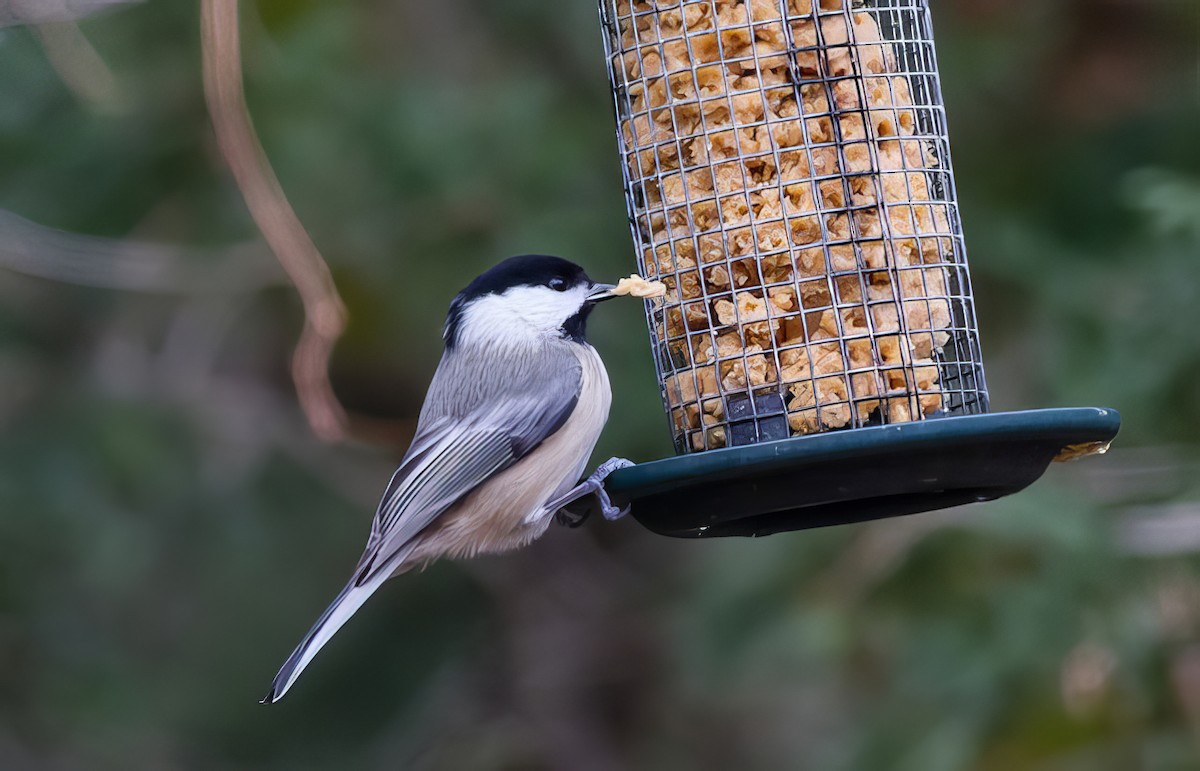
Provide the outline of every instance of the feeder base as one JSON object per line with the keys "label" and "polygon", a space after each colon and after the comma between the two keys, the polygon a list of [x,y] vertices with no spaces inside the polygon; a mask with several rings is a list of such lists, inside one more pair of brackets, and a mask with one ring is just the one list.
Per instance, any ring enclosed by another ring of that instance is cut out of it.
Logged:
{"label": "feeder base", "polygon": [[842,431],[681,456],[641,464],[613,473],[605,487],[618,506],[629,502],[633,518],[655,533],[676,537],[761,536],[781,532],[876,520],[995,499],[1023,490],[1041,477],[1052,461],[1103,451],[1120,430],[1120,415],[1112,409],[1073,408],[976,415]]}

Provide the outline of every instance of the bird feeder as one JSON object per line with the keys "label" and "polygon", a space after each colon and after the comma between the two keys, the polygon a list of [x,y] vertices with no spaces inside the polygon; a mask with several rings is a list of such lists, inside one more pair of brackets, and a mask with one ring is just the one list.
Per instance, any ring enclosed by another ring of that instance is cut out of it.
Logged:
{"label": "bird feeder", "polygon": [[600,0],[630,224],[641,274],[667,284],[666,297],[646,304],[654,360],[677,456],[624,469],[608,479],[608,492],[631,503],[633,516],[653,531],[676,536],[755,535],[892,516],[1000,497],[1027,487],[1058,457],[1102,451],[1117,433],[1120,418],[1113,410],[1081,409],[991,414],[952,169],[929,13],[925,0]]}

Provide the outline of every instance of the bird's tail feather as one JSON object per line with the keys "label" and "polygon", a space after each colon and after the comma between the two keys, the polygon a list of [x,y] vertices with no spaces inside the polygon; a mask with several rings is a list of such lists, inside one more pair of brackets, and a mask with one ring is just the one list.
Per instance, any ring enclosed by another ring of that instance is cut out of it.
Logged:
{"label": "bird's tail feather", "polygon": [[356,572],[355,576],[341,591],[319,618],[285,662],[275,677],[269,693],[260,703],[267,704],[275,703],[282,698],[319,651],[390,575],[392,571],[380,570],[361,585],[356,584],[362,573]]}

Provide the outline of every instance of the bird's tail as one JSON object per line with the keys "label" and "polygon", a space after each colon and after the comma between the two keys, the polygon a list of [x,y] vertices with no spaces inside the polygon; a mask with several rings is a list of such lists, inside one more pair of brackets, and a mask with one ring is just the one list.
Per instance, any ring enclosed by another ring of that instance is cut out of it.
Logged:
{"label": "bird's tail", "polygon": [[285,662],[275,677],[269,693],[260,703],[271,704],[281,699],[320,650],[390,575],[392,571],[380,570],[361,585],[356,584],[363,573],[357,573],[326,609]]}

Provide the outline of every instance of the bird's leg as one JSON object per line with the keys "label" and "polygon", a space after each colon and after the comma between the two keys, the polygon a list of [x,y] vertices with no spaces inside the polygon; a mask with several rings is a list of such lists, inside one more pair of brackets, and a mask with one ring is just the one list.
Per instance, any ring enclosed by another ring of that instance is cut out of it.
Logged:
{"label": "bird's leg", "polygon": [[602,464],[588,477],[579,484],[546,506],[548,510],[556,512],[556,519],[562,524],[572,527],[577,527],[589,516],[591,507],[587,506],[567,508],[571,504],[593,495],[599,504],[602,515],[608,520],[612,521],[620,518],[628,512],[629,507],[620,508],[613,504],[604,487],[604,480],[615,471],[633,466],[631,461],[621,458],[612,458]]}

